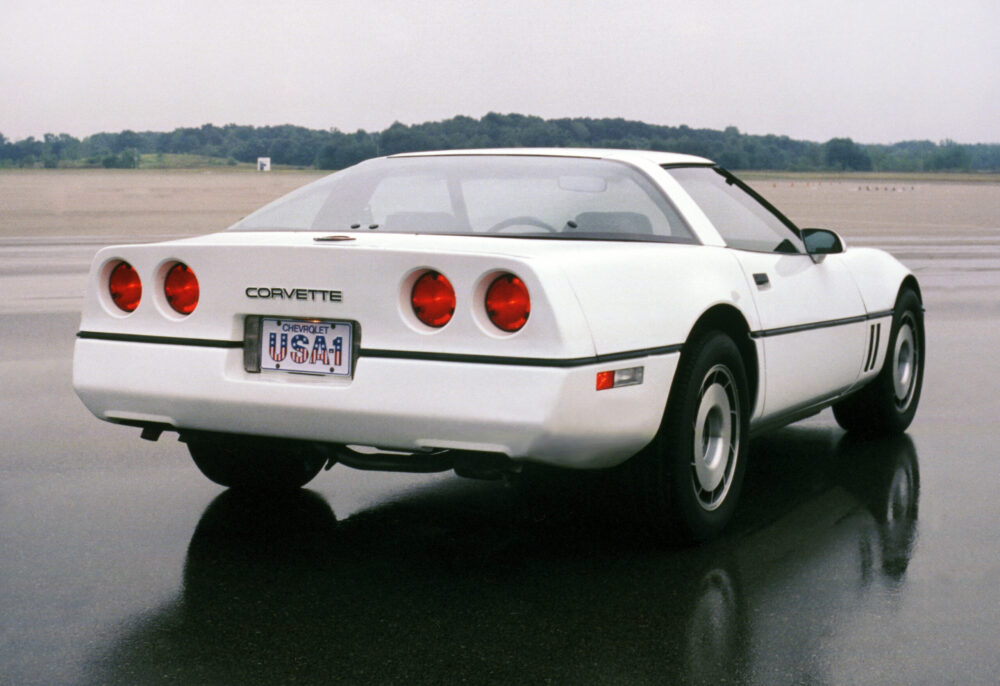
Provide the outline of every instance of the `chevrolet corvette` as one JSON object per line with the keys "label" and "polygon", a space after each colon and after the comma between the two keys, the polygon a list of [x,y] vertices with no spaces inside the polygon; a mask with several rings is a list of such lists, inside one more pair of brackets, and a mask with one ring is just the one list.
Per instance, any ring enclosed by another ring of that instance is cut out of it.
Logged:
{"label": "chevrolet corvette", "polygon": [[570,149],[503,149],[404,154],[369,160],[304,186],[218,233],[168,242],[106,247],[93,259],[74,355],[73,386],[87,408],[100,419],[140,429],[147,440],[176,431],[202,473],[222,486],[263,491],[299,487],[335,463],[363,469],[424,472],[454,470],[458,475],[496,479],[532,463],[575,469],[628,468],[640,476],[634,480],[651,525],[698,541],[715,535],[729,522],[741,489],[751,436],[831,408],[841,427],[860,434],[900,434],[915,417],[925,363],[921,290],[913,274],[889,254],[875,249],[851,247],[832,230],[798,227],[745,183],[705,158],[658,152]]}

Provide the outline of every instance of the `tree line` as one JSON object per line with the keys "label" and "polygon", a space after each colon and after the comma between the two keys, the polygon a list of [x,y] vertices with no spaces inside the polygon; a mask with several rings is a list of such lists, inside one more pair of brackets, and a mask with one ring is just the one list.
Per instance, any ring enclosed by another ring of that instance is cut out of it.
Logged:
{"label": "tree line", "polygon": [[178,128],[170,132],[139,132],[99,133],[79,139],[64,133],[13,141],[0,134],[0,167],[96,167],[125,168],[138,166],[142,155],[188,154],[214,158],[221,164],[254,163],[258,157],[270,157],[273,164],[324,169],[339,169],[378,155],[429,150],[507,147],[594,147],[659,150],[700,155],[733,170],[922,172],[929,171],[1000,172],[1000,144],[961,144],[950,141],[908,141],[891,144],[859,144],[848,138],[834,138],[824,143],[796,140],[787,136],[746,134],[731,126],[721,130],[655,125],[618,118],[578,118],[544,119],[536,116],[490,113],[479,119],[463,116],[408,126],[397,122],[379,132],[310,129],[291,125],[253,127],[233,124]]}

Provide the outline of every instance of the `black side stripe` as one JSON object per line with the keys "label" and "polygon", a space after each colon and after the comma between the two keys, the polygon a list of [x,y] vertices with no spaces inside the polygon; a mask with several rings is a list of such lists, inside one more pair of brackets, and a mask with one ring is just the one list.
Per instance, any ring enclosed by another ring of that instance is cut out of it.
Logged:
{"label": "black side stripe", "polygon": [[[670,345],[578,358],[538,358],[480,355],[439,353],[416,351],[373,349],[362,348],[359,352],[359,358],[367,357],[389,359],[402,359],[538,367],[568,368],[654,356],[672,354],[681,352],[683,344]],[[214,340],[85,331],[81,331],[76,334],[78,338],[85,339],[217,348],[243,348],[243,341]]]}
{"label": "black side stripe", "polygon": [[886,310],[857,316],[784,327],[754,331],[749,334],[753,338],[763,338],[802,332],[863,322],[893,316],[893,310]]}
{"label": "black side stripe", "polygon": [[683,346],[679,344],[579,358],[536,358],[459,354],[373,349],[361,349],[359,356],[388,359],[405,359],[519,366],[567,368],[677,353],[681,352]]}
{"label": "black side stripe", "polygon": [[85,331],[81,331],[77,333],[77,338],[125,342],[147,343],[216,348],[243,348],[243,341],[237,341],[174,337],[143,335]]}

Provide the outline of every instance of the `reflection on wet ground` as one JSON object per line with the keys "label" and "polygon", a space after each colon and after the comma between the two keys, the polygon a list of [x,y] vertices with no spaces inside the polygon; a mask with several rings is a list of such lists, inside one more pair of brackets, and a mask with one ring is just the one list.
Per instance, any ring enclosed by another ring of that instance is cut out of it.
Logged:
{"label": "reflection on wet ground", "polygon": [[511,488],[436,485],[338,521],[328,500],[310,490],[271,502],[223,492],[206,508],[190,539],[179,595],[149,615],[128,623],[91,659],[86,683],[722,683],[825,683],[830,675],[818,664],[809,672],[810,659],[832,626],[849,627],[853,616],[872,602],[891,602],[894,588],[904,583],[918,525],[919,469],[913,443],[907,436],[875,443],[855,443],[828,429],[789,429],[754,445],[756,463],[747,480],[747,497],[733,532],[711,545],[681,550],[636,534],[606,476],[537,473]]}

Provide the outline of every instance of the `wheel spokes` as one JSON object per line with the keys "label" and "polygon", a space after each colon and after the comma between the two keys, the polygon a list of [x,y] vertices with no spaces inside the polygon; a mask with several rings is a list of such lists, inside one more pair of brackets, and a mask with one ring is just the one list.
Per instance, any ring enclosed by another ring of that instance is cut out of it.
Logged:
{"label": "wheel spokes", "polygon": [[902,321],[898,330],[892,360],[892,375],[896,408],[905,410],[912,399],[917,382],[919,373],[920,352],[911,313],[907,313]]}
{"label": "wheel spokes", "polygon": [[739,398],[731,372],[723,365],[717,365],[709,370],[702,382],[698,396],[698,405],[693,428],[692,484],[699,504],[706,510],[714,510],[722,503],[731,485],[738,457],[741,427],[740,422]]}

